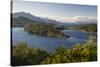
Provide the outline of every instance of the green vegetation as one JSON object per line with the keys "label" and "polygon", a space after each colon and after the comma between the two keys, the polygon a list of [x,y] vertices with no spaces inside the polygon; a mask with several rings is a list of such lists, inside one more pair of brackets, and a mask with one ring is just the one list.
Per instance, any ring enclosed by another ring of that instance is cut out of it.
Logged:
{"label": "green vegetation", "polygon": [[[73,26],[67,27],[67,29],[76,30],[78,30],[86,32],[97,32],[97,24],[93,23],[89,24],[86,24],[77,26]],[[65,26],[65,28],[66,28],[66,27]]]}
{"label": "green vegetation", "polygon": [[62,46],[57,48],[54,52],[50,53],[47,52],[40,49],[35,48],[31,48],[27,47],[28,46],[24,43],[20,43],[16,44],[17,45],[13,47],[12,50],[12,65],[14,66],[25,65],[29,65],[44,64],[48,64],[63,63],[77,62],[81,62],[96,61],[97,59],[97,46],[95,42],[94,42],[92,37],[91,36],[85,44],[77,44],[71,48],[65,48]]}
{"label": "green vegetation", "polygon": [[78,29],[83,32],[91,32],[91,36],[97,36],[97,24],[88,24],[80,26],[79,25]]}
{"label": "green vegetation", "polygon": [[52,25],[48,25],[36,24],[27,24],[26,26],[25,24],[24,30],[30,33],[31,34],[35,34],[45,36],[53,37],[64,38],[68,37],[70,36],[64,35],[64,33],[57,29],[53,26]]}
{"label": "green vegetation", "polygon": [[83,25],[79,27],[79,29],[87,32],[97,32],[97,24],[85,24],[87,25]]}
{"label": "green vegetation", "polygon": [[47,52],[40,49],[34,48],[28,48],[26,44],[24,43],[19,43],[14,47],[12,49],[12,65],[15,66],[28,65],[35,64],[33,65],[37,64],[41,64],[39,63],[42,62],[44,58],[48,56],[49,52],[48,54]]}
{"label": "green vegetation", "polygon": [[97,24],[96,23],[92,23],[90,24],[86,24],[75,26],[68,26],[70,27],[66,26],[62,26],[56,27],[57,29],[64,30],[79,30],[83,32],[91,32],[91,36],[97,36]]}
{"label": "green vegetation", "polygon": [[91,37],[87,42],[86,44],[76,44],[73,48],[67,49],[63,47],[60,47],[55,50],[53,54],[52,54],[48,57],[46,57],[44,61],[41,63],[46,64],[59,63],[64,63],[77,62],[83,62],[92,61],[96,61],[97,59],[97,46],[93,41]]}

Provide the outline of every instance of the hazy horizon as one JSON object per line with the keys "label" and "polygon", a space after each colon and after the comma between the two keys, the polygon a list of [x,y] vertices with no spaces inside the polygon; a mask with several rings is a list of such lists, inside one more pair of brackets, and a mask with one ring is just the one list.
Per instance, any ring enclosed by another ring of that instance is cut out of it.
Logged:
{"label": "hazy horizon", "polygon": [[97,21],[97,6],[87,5],[82,5],[68,4],[64,4],[50,3],[39,2],[29,1],[13,1],[13,13],[18,12],[27,12],[32,14],[33,15],[46,18],[54,19],[58,21],[67,22],[76,22],[78,21],[83,22],[87,22],[85,21],[92,22],[90,21],[94,22]]}

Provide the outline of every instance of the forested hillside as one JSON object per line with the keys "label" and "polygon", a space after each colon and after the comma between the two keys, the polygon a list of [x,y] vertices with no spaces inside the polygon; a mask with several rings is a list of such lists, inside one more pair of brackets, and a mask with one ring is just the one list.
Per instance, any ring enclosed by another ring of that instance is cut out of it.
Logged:
{"label": "forested hillside", "polygon": [[67,38],[70,37],[64,34],[64,33],[54,27],[55,26],[50,25],[46,25],[34,24],[27,24],[26,26],[25,24],[24,30],[31,34],[34,34],[44,36],[54,37],[63,38]]}
{"label": "forested hillside", "polygon": [[91,32],[97,32],[97,24],[87,24],[85,25],[79,26],[79,29],[84,31]]}

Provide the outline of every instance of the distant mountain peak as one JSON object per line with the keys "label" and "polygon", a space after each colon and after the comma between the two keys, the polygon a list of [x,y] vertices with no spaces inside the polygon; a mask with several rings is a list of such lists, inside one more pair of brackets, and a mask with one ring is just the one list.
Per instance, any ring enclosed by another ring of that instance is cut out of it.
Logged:
{"label": "distant mountain peak", "polygon": [[[42,24],[42,23],[45,24],[43,23],[48,24],[52,24],[56,25],[61,24],[57,21],[52,19],[47,18],[43,18],[30,14],[32,13],[26,12],[15,12],[17,13],[13,13],[13,18],[24,17],[33,21],[37,22],[38,24],[38,22]],[[23,21],[24,21],[24,20],[23,19]]]}

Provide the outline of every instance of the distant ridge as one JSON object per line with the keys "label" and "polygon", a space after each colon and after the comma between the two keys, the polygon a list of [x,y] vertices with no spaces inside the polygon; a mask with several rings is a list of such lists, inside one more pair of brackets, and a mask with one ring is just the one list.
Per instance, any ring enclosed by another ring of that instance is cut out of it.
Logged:
{"label": "distant ridge", "polygon": [[32,23],[45,24],[59,25],[70,26],[74,26],[72,25],[77,26],[78,25],[89,24],[93,23],[97,24],[96,20],[95,22],[91,20],[91,21],[88,22],[88,21],[83,22],[85,21],[78,21],[73,23],[71,22],[63,22],[52,19],[46,18],[42,18],[31,14],[26,12],[15,12],[17,13],[12,13],[12,16],[13,22],[12,26],[23,26],[28,23]]}
{"label": "distant ridge", "polygon": [[33,21],[39,22],[47,24],[49,23],[52,24],[59,24],[59,22],[58,21],[46,18],[43,18],[35,16],[29,13],[23,12],[15,12],[17,13],[13,13],[13,18],[17,18],[21,16],[22,17],[24,17]]}

